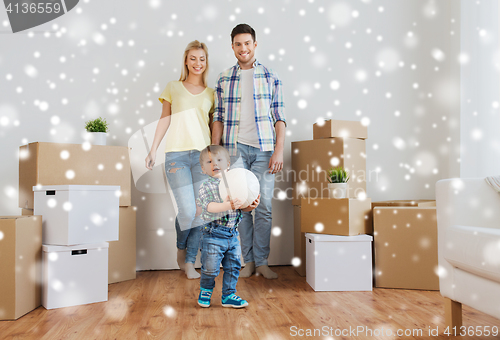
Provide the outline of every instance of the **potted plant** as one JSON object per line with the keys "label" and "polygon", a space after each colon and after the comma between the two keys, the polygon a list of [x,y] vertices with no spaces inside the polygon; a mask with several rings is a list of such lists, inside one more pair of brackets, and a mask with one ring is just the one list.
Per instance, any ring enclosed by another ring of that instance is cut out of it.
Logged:
{"label": "potted plant", "polygon": [[330,198],[336,198],[338,199],[347,197],[347,193],[348,185],[347,183],[349,179],[349,173],[341,166],[333,168],[333,166],[328,172],[328,179],[329,183],[328,184],[329,194]]}
{"label": "potted plant", "polygon": [[86,122],[85,128],[87,132],[87,136],[86,138],[91,144],[96,145],[106,145],[106,134],[108,131],[108,124],[105,119],[100,117],[93,120],[90,120]]}

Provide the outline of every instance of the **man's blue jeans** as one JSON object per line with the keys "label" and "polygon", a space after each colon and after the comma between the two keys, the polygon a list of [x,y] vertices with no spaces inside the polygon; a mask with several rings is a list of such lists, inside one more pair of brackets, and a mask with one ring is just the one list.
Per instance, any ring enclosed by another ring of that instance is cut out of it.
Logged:
{"label": "man's blue jeans", "polygon": [[223,295],[228,295],[236,292],[236,286],[239,276],[239,272],[241,268],[241,263],[240,258],[241,250],[236,227],[232,228],[223,227],[211,222],[202,226],[201,251],[201,270],[200,287],[206,289],[213,289],[215,285],[215,278],[219,275],[221,262],[224,270],[222,292]]}
{"label": "man's blue jeans", "polygon": [[242,253],[245,263],[254,262],[256,267],[268,264],[268,258],[270,250],[270,239],[272,224],[272,202],[274,186],[274,179],[275,175],[269,173],[269,161],[274,151],[261,151],[257,148],[243,144],[237,143],[238,156],[231,157],[231,168],[244,168],[252,172],[259,179],[261,195],[259,206],[255,210],[255,221],[252,217],[251,212],[242,212],[243,216],[242,220],[238,226],[240,234]]}
{"label": "man's blue jeans", "polygon": [[196,257],[198,252],[201,233],[201,225],[205,222],[199,217],[195,217],[196,213],[196,202],[201,184],[207,177],[201,170],[199,159],[200,152],[197,150],[188,150],[190,151],[172,152],[165,153],[165,168],[166,176],[175,198],[178,209],[178,214],[176,218],[175,226],[177,234],[177,249],[187,249],[186,254],[186,263],[195,263]]}

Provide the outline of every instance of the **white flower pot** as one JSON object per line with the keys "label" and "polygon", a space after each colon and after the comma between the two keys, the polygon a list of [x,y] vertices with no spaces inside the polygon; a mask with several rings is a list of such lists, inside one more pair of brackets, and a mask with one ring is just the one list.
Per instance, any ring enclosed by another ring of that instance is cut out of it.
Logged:
{"label": "white flower pot", "polygon": [[104,132],[87,132],[85,139],[91,144],[94,145],[106,145],[106,137],[108,135]]}
{"label": "white flower pot", "polygon": [[329,197],[329,198],[333,198],[337,199],[346,198],[347,196],[348,183],[328,183]]}

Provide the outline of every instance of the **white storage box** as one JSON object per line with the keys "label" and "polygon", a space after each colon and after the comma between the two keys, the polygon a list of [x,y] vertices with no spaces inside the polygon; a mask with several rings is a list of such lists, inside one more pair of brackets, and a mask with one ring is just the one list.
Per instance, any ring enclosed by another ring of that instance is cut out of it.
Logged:
{"label": "white storage box", "polygon": [[52,186],[41,186],[33,187],[34,193],[34,215],[42,215],[43,227],[43,244],[60,245],[70,245],[108,241],[115,241],[119,239],[119,196],[120,186],[80,185],[56,185]]}
{"label": "white storage box", "polygon": [[319,234],[306,233],[306,282],[316,291],[372,291],[372,257],[371,245],[373,237],[369,235],[343,236]]}
{"label": "white storage box", "polygon": [[42,304],[46,309],[50,309],[64,307],[107,301],[108,297],[108,243],[102,241],[101,243],[69,246],[63,246],[43,245],[42,270]]}

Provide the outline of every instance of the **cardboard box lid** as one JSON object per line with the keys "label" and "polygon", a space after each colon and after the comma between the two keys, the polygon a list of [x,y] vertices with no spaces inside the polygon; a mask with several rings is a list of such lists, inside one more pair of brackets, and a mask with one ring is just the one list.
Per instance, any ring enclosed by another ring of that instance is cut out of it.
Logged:
{"label": "cardboard box lid", "polygon": [[336,235],[318,234],[310,233],[306,233],[305,236],[306,238],[316,242],[371,242],[373,239],[373,237],[369,235],[343,236]]}
{"label": "cardboard box lid", "polygon": [[37,192],[44,191],[50,191],[48,190],[57,191],[120,191],[120,186],[98,185],[48,185],[44,186],[42,185],[40,186],[33,186],[33,191]]}
{"label": "cardboard box lid", "polygon": [[397,212],[399,210],[415,211],[424,210],[436,210],[436,206],[419,206],[421,207],[415,206],[377,206],[372,209],[374,210],[393,210]]}
{"label": "cardboard box lid", "polygon": [[51,245],[42,245],[43,252],[67,252],[75,250],[83,250],[96,249],[109,248],[109,244],[106,242],[98,242],[100,243],[85,244],[73,245],[69,246]]}
{"label": "cardboard box lid", "polygon": [[41,218],[41,215],[17,215],[15,216],[0,216],[0,219],[9,219],[13,220],[25,218],[33,218],[35,216],[40,216]]}
{"label": "cardboard box lid", "polygon": [[431,206],[435,206],[435,200],[427,199],[418,199],[414,200],[392,200],[382,201],[372,202],[372,207],[386,206],[399,207],[407,206],[408,207],[416,207]]}

